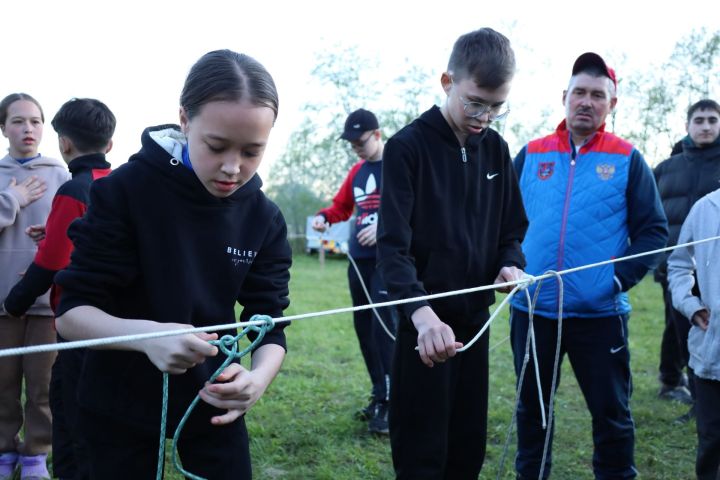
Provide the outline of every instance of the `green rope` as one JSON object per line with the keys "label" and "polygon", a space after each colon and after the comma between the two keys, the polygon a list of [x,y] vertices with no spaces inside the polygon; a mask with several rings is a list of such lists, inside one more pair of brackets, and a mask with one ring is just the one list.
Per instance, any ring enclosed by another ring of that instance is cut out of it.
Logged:
{"label": "green rope", "polygon": [[[222,372],[233,360],[240,359],[255,348],[262,340],[267,332],[273,328],[274,324],[273,319],[266,315],[253,315],[249,321],[264,321],[265,325],[247,325],[237,336],[226,335],[217,340],[210,341],[209,343],[218,347],[227,357],[220,367],[210,376],[209,383],[213,383]],[[163,393],[160,432],[160,443],[156,479],[161,480],[163,475],[165,450],[165,439],[167,418],[169,374],[163,373]],[[200,395],[196,395],[180,421],[173,437],[172,446],[172,457],[175,468],[186,477],[192,480],[206,480],[184,470],[177,455],[177,443],[184,425],[200,399]],[[258,337],[248,346],[238,353],[238,341],[251,331],[257,332]]]}

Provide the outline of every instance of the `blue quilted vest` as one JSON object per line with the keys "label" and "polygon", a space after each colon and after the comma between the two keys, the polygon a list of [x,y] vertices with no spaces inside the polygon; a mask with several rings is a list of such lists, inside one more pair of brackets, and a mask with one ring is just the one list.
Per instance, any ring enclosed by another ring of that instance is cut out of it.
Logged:
{"label": "blue quilted vest", "polygon": [[[549,270],[561,271],[622,256],[628,245],[626,189],[633,146],[612,134],[600,130],[573,155],[569,134],[563,121],[554,134],[528,143],[520,180],[520,186],[529,222],[529,228],[522,246],[527,262],[526,273],[538,276]],[[614,266],[610,264],[563,275],[564,292],[563,317],[602,317],[631,311],[628,299],[614,280]],[[559,283],[553,279],[542,281],[535,312],[545,317],[558,318]],[[525,295],[516,295],[512,302],[514,307],[524,311],[528,310]],[[533,299],[537,284],[528,289]]]}

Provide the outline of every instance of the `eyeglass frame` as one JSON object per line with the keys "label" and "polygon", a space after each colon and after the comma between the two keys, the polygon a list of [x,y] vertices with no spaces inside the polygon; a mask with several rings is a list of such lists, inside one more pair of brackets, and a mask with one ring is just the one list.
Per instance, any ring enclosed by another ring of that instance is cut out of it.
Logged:
{"label": "eyeglass frame", "polygon": [[[479,102],[466,101],[463,96],[458,93],[458,97],[463,105],[463,110],[466,116],[466,117],[474,119],[486,114],[486,113],[490,113],[489,118],[492,121],[499,120],[503,119],[509,114],[510,110],[506,103],[501,104],[496,106],[492,106]],[[480,105],[482,108],[477,114],[471,115],[467,113],[467,108],[471,105]],[[507,110],[501,114],[493,116],[491,112],[495,108],[501,108],[506,106]],[[454,80],[451,74],[451,81],[454,87]]]}
{"label": "eyeglass frame", "polygon": [[[351,147],[354,148],[364,148],[370,140],[371,138],[375,136],[374,131],[375,133],[375,129],[366,131],[371,133],[366,139],[361,141],[359,137],[356,141],[349,141]],[[365,133],[364,131],[363,134]]]}
{"label": "eyeglass frame", "polygon": [[[499,105],[493,106],[488,105],[481,102],[466,101],[459,93],[458,97],[463,105],[463,111],[468,118],[477,118],[489,113],[490,121],[500,120],[504,119],[509,114],[510,110],[505,103]],[[472,105],[478,105],[481,110],[477,114],[472,115],[467,112],[467,108]],[[505,107],[506,109],[502,114],[493,114],[492,109],[499,109]]]}

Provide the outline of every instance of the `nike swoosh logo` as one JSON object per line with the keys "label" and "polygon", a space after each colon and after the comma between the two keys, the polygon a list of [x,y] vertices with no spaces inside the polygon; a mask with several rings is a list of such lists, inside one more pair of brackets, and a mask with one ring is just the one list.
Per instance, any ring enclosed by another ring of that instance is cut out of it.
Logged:
{"label": "nike swoosh logo", "polygon": [[499,175],[499,173],[495,173],[491,175],[492,174],[488,173],[487,172],[486,177],[489,181],[490,180],[494,178]]}
{"label": "nike swoosh logo", "polygon": [[610,352],[612,354],[614,354],[618,352],[624,348],[625,347],[623,344],[622,346],[614,348],[611,347]]}

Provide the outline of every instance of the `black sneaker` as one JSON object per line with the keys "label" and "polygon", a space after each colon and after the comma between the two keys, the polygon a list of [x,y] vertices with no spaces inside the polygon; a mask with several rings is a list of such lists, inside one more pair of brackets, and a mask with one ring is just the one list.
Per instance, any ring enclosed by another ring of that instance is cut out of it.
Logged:
{"label": "black sneaker", "polygon": [[660,389],[658,393],[658,397],[664,400],[677,401],[684,404],[689,405],[693,405],[693,400],[690,392],[687,387],[681,385],[677,386],[671,386],[663,384]]}
{"label": "black sneaker", "polygon": [[356,411],[355,416],[356,420],[366,421],[370,420],[375,414],[376,406],[378,402],[377,400],[371,397],[371,399],[368,405]]}
{"label": "black sneaker", "polygon": [[674,422],[678,424],[683,424],[688,422],[692,420],[696,417],[695,405],[693,404],[687,413],[675,419]]}
{"label": "black sneaker", "polygon": [[378,435],[389,435],[388,412],[388,408],[389,406],[387,402],[378,402],[375,407],[375,411],[373,416],[368,423],[368,429],[370,433]]}

